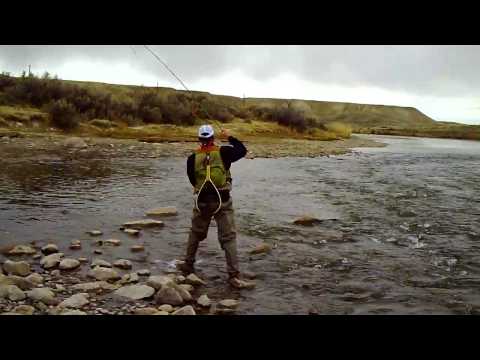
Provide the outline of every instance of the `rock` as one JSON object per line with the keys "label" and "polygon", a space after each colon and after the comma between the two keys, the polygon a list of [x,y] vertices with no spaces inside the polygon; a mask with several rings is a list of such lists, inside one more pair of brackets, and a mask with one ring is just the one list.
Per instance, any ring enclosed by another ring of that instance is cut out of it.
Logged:
{"label": "rock", "polygon": [[161,221],[145,219],[146,220],[141,220],[128,222],[123,224],[123,227],[126,228],[134,229],[138,230],[146,228],[157,227],[163,227],[164,223]]}
{"label": "rock", "polygon": [[168,216],[173,216],[177,215],[177,209],[174,207],[161,207],[163,208],[159,208],[151,210],[147,212],[146,213],[147,216],[153,216],[157,217]]}
{"label": "rock", "polygon": [[43,278],[40,274],[36,273],[33,273],[31,274],[25,278],[28,281],[35,285],[39,285],[43,283],[44,279]]}
{"label": "rock", "polygon": [[104,281],[94,281],[96,282],[91,282],[76,284],[72,286],[73,291],[74,290],[87,291],[108,290],[109,291],[117,289],[118,287],[117,285],[109,284],[108,282]]}
{"label": "rock", "polygon": [[12,301],[17,301],[24,300],[26,297],[25,293],[19,288],[15,285],[0,285],[0,299],[3,298],[7,298]]}
{"label": "rock", "polygon": [[322,220],[308,216],[304,216],[295,220],[294,220],[293,224],[297,225],[308,226],[313,226],[314,224],[321,223],[322,221]]}
{"label": "rock", "polygon": [[78,261],[81,263],[85,263],[88,262],[88,259],[83,257],[79,258],[78,257]]}
{"label": "rock", "polygon": [[58,292],[62,292],[66,290],[66,289],[63,285],[59,284],[55,284],[55,290]]}
{"label": "rock", "polygon": [[164,311],[159,311],[153,314],[154,315],[170,315],[168,312]]}
{"label": "rock", "polygon": [[248,279],[256,279],[257,275],[255,273],[248,271],[244,271],[243,273],[242,271],[243,276]]}
{"label": "rock", "polygon": [[102,281],[115,281],[121,279],[120,275],[114,270],[109,268],[100,267],[98,266],[88,271],[87,276],[94,278],[97,280]]}
{"label": "rock", "polygon": [[93,268],[97,266],[106,267],[106,268],[110,268],[113,266],[110,263],[104,260],[100,259],[94,259],[91,265],[92,269]]}
{"label": "rock", "polygon": [[132,264],[129,260],[123,259],[122,259],[115,261],[113,264],[113,266],[121,269],[128,270],[132,268]]}
{"label": "rock", "polygon": [[61,274],[60,270],[56,269],[58,270],[53,270],[51,273],[51,275],[53,278],[57,278],[61,276]]}
{"label": "rock", "polygon": [[9,255],[32,255],[36,253],[36,250],[30,246],[28,245],[16,245],[14,248],[9,251],[8,252]]}
{"label": "rock", "polygon": [[81,244],[80,240],[73,240],[70,245],[69,248],[72,250],[77,250],[81,249]]}
{"label": "rock", "polygon": [[182,275],[180,275],[176,277],[176,282],[179,284],[183,283],[184,281],[185,283],[186,278]]}
{"label": "rock", "polygon": [[138,300],[151,297],[155,294],[155,289],[149,286],[145,285],[129,285],[120,288],[113,293],[118,296],[124,297],[131,300]]}
{"label": "rock", "polygon": [[48,305],[52,305],[56,303],[55,295],[53,291],[49,288],[37,288],[27,292],[27,296],[31,299],[35,301],[38,301]]}
{"label": "rock", "polygon": [[93,231],[89,231],[86,233],[92,236],[98,236],[103,235],[103,232],[98,230],[91,230]]}
{"label": "rock", "polygon": [[60,262],[59,267],[62,270],[71,270],[75,269],[80,266],[80,262],[78,260],[74,259],[66,258],[68,259],[64,259]]}
{"label": "rock", "polygon": [[59,307],[64,308],[71,308],[78,309],[83,307],[89,303],[88,299],[89,295],[85,293],[81,293],[73,295],[59,304]]}
{"label": "rock", "polygon": [[[113,124],[111,121],[104,119],[94,119],[90,121],[89,120],[89,124],[97,127],[105,129],[109,128],[113,126]],[[114,144],[110,144],[112,148]]]}
{"label": "rock", "polygon": [[179,293],[185,303],[186,302],[192,301],[192,297],[189,291],[178,285],[174,282],[167,286],[169,286],[175,289]]}
{"label": "rock", "polygon": [[146,269],[140,269],[142,270],[138,270],[137,273],[140,276],[150,276],[151,273],[150,270]]}
{"label": "rock", "polygon": [[230,299],[226,299],[219,302],[219,304],[223,307],[229,308],[232,309],[237,307],[239,303],[237,300]]}
{"label": "rock", "polygon": [[41,254],[35,254],[33,257],[34,260],[40,259],[42,256]]}
{"label": "rock", "polygon": [[132,283],[137,282],[139,281],[139,277],[137,273],[129,273],[131,274],[126,274],[121,278],[120,283],[124,284],[128,283]]}
{"label": "rock", "polygon": [[250,251],[248,252],[252,255],[257,254],[268,253],[270,252],[272,248],[271,245],[270,245],[266,243],[262,243]]}
{"label": "rock", "polygon": [[190,292],[194,291],[194,287],[192,285],[188,284],[180,284],[179,286],[189,292]]}
{"label": "rock", "polygon": [[140,231],[135,229],[124,229],[123,231],[128,234],[134,236],[138,236],[140,233]]}
{"label": "rock", "polygon": [[71,137],[64,141],[63,145],[66,147],[71,148],[79,149],[88,147],[88,146],[85,141],[81,138],[75,137]]}
{"label": "rock", "polygon": [[188,305],[179,309],[172,313],[172,315],[196,315],[196,314],[192,306]]}
{"label": "rock", "polygon": [[4,275],[0,273],[0,286],[3,285],[15,285],[12,279],[9,278],[9,276]]}
{"label": "rock", "polygon": [[197,300],[197,302],[200,306],[205,307],[210,307],[212,302],[211,301],[206,294],[202,294]]}
{"label": "rock", "polygon": [[58,253],[59,250],[58,249],[57,245],[51,243],[41,248],[42,253],[46,255],[49,255],[54,253]]}
{"label": "rock", "polygon": [[12,284],[18,287],[23,290],[30,290],[35,287],[35,284],[30,281],[26,278],[14,275],[11,275],[7,278],[11,280]]}
{"label": "rock", "polygon": [[173,288],[168,286],[164,286],[159,290],[155,296],[155,302],[158,304],[168,304],[174,306],[180,305],[183,304],[183,300],[180,294]]}
{"label": "rock", "polygon": [[13,311],[14,312],[21,315],[33,315],[35,311],[35,308],[31,306],[27,305],[20,305],[16,307],[15,307]]}
{"label": "rock", "polygon": [[142,245],[135,245],[131,246],[130,250],[133,252],[141,252],[145,250],[144,246]]}
{"label": "rock", "polygon": [[156,308],[148,307],[147,308],[143,308],[135,309],[134,312],[135,315],[154,315],[158,312],[159,312]]}
{"label": "rock", "polygon": [[173,281],[170,277],[162,275],[153,275],[155,276],[150,276],[147,281],[147,285],[148,285],[158,290],[162,288],[162,286],[167,286],[174,282]]}
{"label": "rock", "polygon": [[189,274],[186,278],[186,282],[189,284],[194,285],[192,286],[199,285],[206,285],[206,282],[205,282],[201,279],[195,274],[191,273],[193,274]]}
{"label": "rock", "polygon": [[16,275],[21,276],[25,276],[29,275],[31,271],[30,269],[30,265],[28,262],[24,261],[20,261],[16,262],[8,260],[3,264],[3,270],[8,274]]}
{"label": "rock", "polygon": [[168,304],[164,304],[158,307],[160,308],[157,308],[161,311],[169,313],[173,311],[174,310],[172,306]]}
{"label": "rock", "polygon": [[64,255],[63,253],[56,253],[44,257],[41,259],[40,264],[43,268],[48,269],[54,268],[54,267],[58,266],[61,260]]}
{"label": "rock", "polygon": [[109,239],[104,241],[106,242],[104,243],[115,246],[119,246],[121,243],[121,241],[117,239]]}
{"label": "rock", "polygon": [[60,313],[58,314],[60,315],[87,315],[87,313],[79,310],[66,310]]}

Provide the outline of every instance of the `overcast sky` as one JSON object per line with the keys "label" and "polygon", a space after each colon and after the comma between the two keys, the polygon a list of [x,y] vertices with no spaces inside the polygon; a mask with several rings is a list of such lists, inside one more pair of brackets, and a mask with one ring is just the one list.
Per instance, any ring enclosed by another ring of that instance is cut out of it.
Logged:
{"label": "overcast sky", "polygon": [[[304,99],[407,106],[412,106],[437,120],[480,124],[480,46],[333,46],[304,46],[176,45],[151,45],[152,49],[171,67],[190,89],[234,96]],[[47,71],[64,79],[96,81],[111,83],[159,86],[182,88],[176,79],[140,45],[0,45],[0,70],[18,74],[30,64],[33,72],[38,74]]]}

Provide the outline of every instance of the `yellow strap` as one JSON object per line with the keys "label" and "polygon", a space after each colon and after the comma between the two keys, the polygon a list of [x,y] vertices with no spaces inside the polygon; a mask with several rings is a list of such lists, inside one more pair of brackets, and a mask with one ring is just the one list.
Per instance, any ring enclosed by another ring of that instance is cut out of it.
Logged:
{"label": "yellow strap", "polygon": [[206,170],[206,177],[205,182],[208,181],[212,182],[211,181],[210,170],[210,164],[208,164]]}

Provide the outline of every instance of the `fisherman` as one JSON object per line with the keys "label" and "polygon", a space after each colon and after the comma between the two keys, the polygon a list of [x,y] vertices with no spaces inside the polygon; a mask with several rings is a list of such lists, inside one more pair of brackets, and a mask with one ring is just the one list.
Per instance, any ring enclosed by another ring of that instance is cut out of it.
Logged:
{"label": "fisherman", "polygon": [[190,182],[194,188],[195,202],[192,219],[192,225],[188,240],[185,261],[178,266],[183,273],[188,274],[195,272],[194,264],[199,243],[206,239],[210,223],[213,217],[216,221],[218,230],[218,239],[222,248],[225,252],[229,284],[236,288],[252,288],[256,284],[241,279],[238,263],[236,233],[234,218],[234,212],[230,192],[232,184],[230,169],[232,163],[246,156],[247,150],[241,141],[230,135],[226,130],[222,130],[220,136],[229,140],[230,146],[216,146],[214,140],[214,128],[209,125],[204,125],[199,128],[198,135],[200,146],[195,152],[188,157],[187,164],[187,172]]}

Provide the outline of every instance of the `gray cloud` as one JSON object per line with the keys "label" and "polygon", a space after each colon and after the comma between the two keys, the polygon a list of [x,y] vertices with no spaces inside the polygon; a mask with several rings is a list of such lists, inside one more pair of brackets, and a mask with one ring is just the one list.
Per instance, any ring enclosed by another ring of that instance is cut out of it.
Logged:
{"label": "gray cloud", "polygon": [[[267,80],[279,74],[287,72],[292,73],[303,79],[326,84],[334,84],[346,86],[374,86],[391,90],[399,90],[418,95],[447,96],[480,96],[480,73],[477,69],[480,62],[480,46],[308,46],[268,46],[152,45],[153,49],[174,69],[187,84],[192,83],[201,78],[214,78],[229,71],[238,69],[258,80]],[[19,45],[1,45],[0,50],[0,66],[18,71],[25,68],[27,64],[54,68],[70,60],[123,61],[148,73],[158,79],[170,79],[170,76],[160,64],[140,46],[135,45],[136,56],[127,45],[67,45],[63,46]]]}

